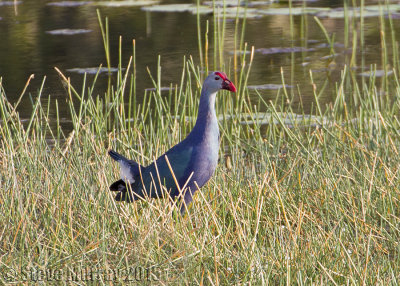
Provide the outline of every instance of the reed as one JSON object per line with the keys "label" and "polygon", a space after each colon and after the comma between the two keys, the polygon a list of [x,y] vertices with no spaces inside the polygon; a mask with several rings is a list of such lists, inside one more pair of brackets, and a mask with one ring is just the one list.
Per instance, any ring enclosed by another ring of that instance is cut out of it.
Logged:
{"label": "reed", "polygon": [[[108,187],[119,173],[117,167],[107,155],[107,149],[113,148],[145,165],[183,138],[194,126],[203,74],[192,58],[183,59],[181,81],[165,95],[161,91],[161,70],[160,61],[156,76],[151,75],[156,90],[145,92],[143,100],[137,101],[135,62],[135,43],[133,43],[133,55],[123,70],[121,60],[115,86],[110,85],[104,96],[93,94],[97,76],[90,82],[84,76],[82,92],[78,92],[64,76],[68,89],[68,105],[71,115],[71,132],[65,133],[58,119],[52,123],[48,108],[43,105],[43,86],[32,100],[32,112],[28,121],[21,120],[16,105],[10,103],[0,81],[0,179],[1,184],[0,201],[0,278],[2,283],[57,280],[60,276],[65,283],[95,281],[103,283],[131,281],[146,284],[198,284],[203,285],[260,284],[395,284],[399,274],[399,182],[400,140],[398,63],[391,77],[377,78],[372,72],[370,78],[361,83],[354,80],[354,72],[346,66],[333,91],[337,96],[332,104],[325,106],[318,105],[320,86],[315,87],[315,114],[301,116],[294,113],[291,105],[265,101],[260,95],[255,105],[246,87],[253,55],[243,54],[236,82],[238,89],[237,99],[223,93],[218,96],[217,114],[221,116],[221,136],[220,161],[215,176],[197,194],[186,216],[170,216],[173,210],[167,200],[152,200],[128,204],[115,203]],[[214,40],[217,44],[224,27],[221,23]],[[207,49],[203,54],[200,66],[207,65]],[[58,111],[60,103],[53,101],[49,104]],[[214,59],[219,59],[223,51],[217,50]],[[107,22],[101,30],[108,31]],[[392,96],[381,96],[382,92]]]}

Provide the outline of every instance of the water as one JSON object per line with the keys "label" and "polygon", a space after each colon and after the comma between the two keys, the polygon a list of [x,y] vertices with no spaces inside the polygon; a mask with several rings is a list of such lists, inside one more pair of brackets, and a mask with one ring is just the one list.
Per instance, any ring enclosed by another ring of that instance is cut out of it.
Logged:
{"label": "water", "polygon": [[[116,67],[118,63],[119,36],[122,36],[123,62],[125,66],[132,53],[132,39],[136,40],[138,98],[142,95],[144,89],[153,87],[147,72],[147,66],[155,76],[158,57],[161,54],[162,86],[179,83],[184,57],[193,56],[195,63],[199,65],[196,15],[187,12],[179,13],[167,13],[145,12],[139,7],[101,7],[91,4],[72,7],[64,7],[48,5],[50,1],[38,0],[26,0],[17,5],[5,5],[7,1],[0,1],[0,74],[7,97],[12,103],[17,100],[31,74],[35,76],[29,85],[27,94],[35,97],[46,75],[43,96],[44,104],[50,94],[52,102],[56,98],[62,107],[67,97],[67,93],[54,67],[59,68],[66,76],[71,77],[71,82],[79,90],[84,76],[69,69],[97,67],[101,64],[105,66],[106,62],[102,39],[96,11],[99,8],[103,17],[108,17],[110,30],[111,64]],[[295,103],[302,103],[305,112],[310,112],[314,97],[310,80],[310,70],[312,70],[315,83],[319,89],[325,84],[329,87],[320,97],[321,104],[329,103],[334,96],[332,92],[334,85],[340,78],[340,72],[345,64],[349,64],[352,55],[348,52],[351,44],[345,48],[344,23],[343,18],[321,18],[321,21],[330,34],[335,34],[335,58],[325,58],[331,53],[324,35],[312,16],[293,16],[293,29],[291,33],[289,15],[269,15],[259,18],[247,19],[245,41],[256,49],[253,67],[249,80],[249,85],[264,85],[260,92],[266,100],[274,99],[281,84],[281,69],[284,74],[285,82],[293,95]],[[376,64],[378,69],[382,69],[381,48],[381,37],[379,31],[379,17],[365,17],[365,47],[363,51],[365,60],[365,69],[369,69],[371,64]],[[226,62],[232,61],[234,20],[228,20],[226,28],[225,55]],[[309,1],[307,7],[342,7],[342,1]],[[25,96],[18,108],[22,118],[28,117],[31,111],[31,104],[29,96]],[[102,96],[106,90],[107,80],[106,74],[102,74],[98,83],[96,92]],[[202,40],[204,36],[206,19],[210,21],[210,27],[213,27],[213,15],[201,15]],[[69,118],[69,110],[60,108],[60,118]],[[60,34],[60,29],[69,29],[70,35]],[[272,5],[276,8],[287,7],[287,3]],[[400,22],[394,16],[393,23],[397,29]],[[361,55],[358,55],[357,64],[361,65]],[[212,47],[212,33],[210,33],[210,46]],[[257,9],[266,9],[269,4]],[[371,0],[366,4],[375,4]],[[79,29],[75,35],[73,29]],[[94,77],[89,75],[89,82]],[[307,29],[302,29],[306,23]],[[304,36],[301,31],[307,31]]]}

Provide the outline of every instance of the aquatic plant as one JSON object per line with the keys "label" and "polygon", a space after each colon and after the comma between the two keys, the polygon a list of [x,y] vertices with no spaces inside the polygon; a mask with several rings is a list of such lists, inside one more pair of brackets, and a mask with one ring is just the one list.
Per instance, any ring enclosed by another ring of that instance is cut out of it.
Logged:
{"label": "aquatic plant", "polygon": [[[333,87],[316,85],[310,70],[310,79],[315,99],[310,114],[294,114],[294,108],[302,108],[301,102],[294,101],[294,88],[289,89],[283,79],[275,101],[268,101],[257,91],[249,91],[247,84],[255,49],[247,49],[242,37],[245,23],[236,30],[237,50],[244,51],[231,63],[225,63],[222,50],[224,25],[214,27],[215,55],[208,62],[207,41],[200,43],[204,59],[198,66],[191,58],[183,60],[180,82],[173,85],[166,95],[161,93],[161,64],[152,80],[155,90],[146,90],[143,101],[137,102],[135,82],[140,79],[135,70],[135,42],[129,63],[118,63],[117,80],[101,96],[94,93],[97,77],[90,81],[83,76],[83,87],[79,92],[59,70],[66,87],[68,99],[65,103],[46,97],[42,87],[32,99],[32,115],[25,120],[18,113],[19,100],[11,105],[0,80],[0,183],[0,238],[1,283],[57,279],[61,277],[63,281],[147,281],[156,283],[237,284],[293,283],[372,284],[391,284],[399,278],[399,171],[400,123],[398,118],[400,90],[397,49],[390,58],[388,49],[396,49],[396,34],[390,18],[381,17],[383,67],[387,72],[378,78],[373,66],[369,77],[358,77],[351,65],[360,65],[355,54],[350,66],[343,67],[341,77]],[[220,163],[212,180],[199,191],[186,216],[172,218],[172,205],[156,200],[124,205],[115,203],[108,187],[118,171],[107,156],[107,150],[111,147],[128,151],[130,157],[145,165],[153,160],[152,155],[162,153],[185,136],[195,123],[200,85],[208,69],[220,65],[233,73],[238,89],[237,97],[223,96],[217,100],[218,114],[224,114],[220,122],[221,138]],[[350,34],[360,35],[358,19],[347,21],[349,34],[348,44],[356,54],[363,40]],[[70,130],[64,130],[57,112],[61,105],[67,105],[71,114]],[[322,107],[319,102],[322,89],[332,88],[335,95],[333,103]],[[334,53],[334,38],[325,30],[328,42]],[[103,22],[104,46],[108,48],[107,27]],[[57,121],[50,120],[50,106],[55,106]]]}

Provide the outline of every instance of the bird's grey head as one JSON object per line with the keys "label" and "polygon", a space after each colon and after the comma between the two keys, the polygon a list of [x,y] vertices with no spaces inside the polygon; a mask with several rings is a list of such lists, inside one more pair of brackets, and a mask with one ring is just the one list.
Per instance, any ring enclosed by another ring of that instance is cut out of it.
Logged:
{"label": "bird's grey head", "polygon": [[229,80],[224,72],[214,71],[216,72],[211,72],[205,80],[203,85],[203,89],[206,89],[208,92],[213,93],[218,91],[222,89],[228,90],[232,92],[236,92],[236,88],[233,83]]}

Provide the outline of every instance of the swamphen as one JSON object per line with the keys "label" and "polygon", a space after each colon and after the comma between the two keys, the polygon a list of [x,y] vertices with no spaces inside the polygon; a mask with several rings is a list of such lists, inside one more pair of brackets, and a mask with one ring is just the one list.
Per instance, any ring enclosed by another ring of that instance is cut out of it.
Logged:
{"label": "swamphen", "polygon": [[[180,209],[182,215],[185,211],[186,206],[190,204],[197,187],[202,187],[212,176],[216,168],[218,160],[219,138],[219,131],[218,122],[215,109],[215,100],[217,92],[222,89],[228,90],[232,92],[236,92],[236,88],[232,82],[228,79],[225,73],[219,71],[210,73],[204,82],[201,93],[197,120],[193,129],[185,139],[173,147],[151,164],[146,167],[140,165],[134,161],[128,159],[112,150],[109,151],[109,155],[120,164],[120,169],[121,179],[115,182],[110,186],[110,190],[116,192],[115,201],[122,201],[131,202],[142,197],[158,198],[167,193],[173,199],[177,198],[181,200],[180,191],[181,190],[184,201]],[[162,191],[160,185],[165,186],[166,191]],[[170,167],[172,168],[174,175],[173,177]],[[166,156],[170,165],[167,164]],[[176,181],[180,187],[177,187]]]}

